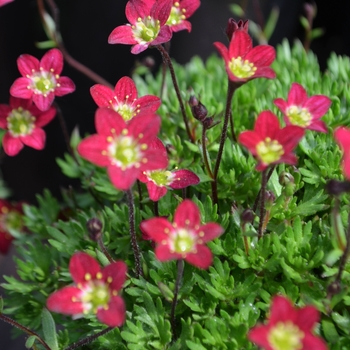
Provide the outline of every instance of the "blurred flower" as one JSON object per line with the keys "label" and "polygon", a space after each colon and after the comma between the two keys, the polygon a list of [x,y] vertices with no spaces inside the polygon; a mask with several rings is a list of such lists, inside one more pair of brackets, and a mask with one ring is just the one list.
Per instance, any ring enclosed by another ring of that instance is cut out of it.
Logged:
{"label": "blurred flower", "polygon": [[248,335],[249,340],[266,350],[326,350],[327,346],[323,340],[312,333],[315,326],[319,319],[319,312],[314,306],[306,306],[300,309],[294,308],[290,301],[286,298],[282,296],[275,296],[273,299],[268,324],[264,325],[258,325],[251,330]]}
{"label": "blurred flower", "polygon": [[350,179],[350,129],[345,127],[340,127],[336,129],[334,133],[334,137],[336,141],[339,145],[343,152],[343,156],[342,161],[343,172],[346,178]]}
{"label": "blurred flower", "polygon": [[7,254],[10,247],[11,243],[14,238],[10,231],[16,233],[24,231],[23,218],[22,203],[17,203],[19,204],[14,205],[4,199],[0,199],[0,254]]}
{"label": "blurred flower", "polygon": [[72,80],[66,76],[61,77],[60,74],[63,68],[63,56],[60,50],[54,48],[45,53],[40,62],[37,58],[25,53],[19,57],[17,61],[18,68],[23,77],[16,79],[10,89],[10,94],[15,97],[26,99],[32,99],[35,104],[40,110],[45,111],[49,109],[53,101],[55,96],[62,96],[72,92],[75,90],[75,86]]}
{"label": "blurred flower", "polygon": [[111,107],[122,116],[125,121],[129,121],[134,117],[144,112],[153,113],[159,108],[161,101],[157,96],[152,95],[148,95],[138,98],[137,90],[134,81],[130,78],[125,76],[120,79],[115,86],[114,91],[104,85],[98,84],[91,87],[90,92],[94,100],[99,107]]}
{"label": "blurred flower", "polygon": [[259,172],[265,170],[269,165],[281,163],[296,164],[297,160],[296,156],[292,152],[304,134],[304,129],[297,126],[287,126],[281,129],[280,127],[278,118],[270,111],[263,111],[257,118],[253,131],[245,131],[240,134],[238,140],[245,147],[257,158],[259,162],[256,168]]}
{"label": "blurred flower", "polygon": [[0,7],[14,1],[15,0],[0,0]]}
{"label": "blurred flower", "polygon": [[170,15],[166,23],[174,33],[182,30],[186,30],[191,31],[192,27],[191,23],[186,19],[191,17],[195,11],[199,8],[200,4],[200,0],[173,0],[173,4],[172,6]]}
{"label": "blurred flower", "polygon": [[295,125],[307,129],[322,132],[327,132],[327,128],[324,122],[319,119],[325,114],[326,114],[331,104],[331,99],[324,95],[315,95],[308,98],[306,91],[299,83],[293,83],[288,95],[287,102],[281,98],[274,99],[274,104],[279,108],[284,115],[284,119],[287,125]]}
{"label": "blurred flower", "polygon": [[111,327],[119,327],[125,322],[125,304],[119,293],[125,281],[126,277],[127,266],[124,262],[120,261],[115,262],[101,269],[98,262],[94,258],[83,252],[77,252],[72,257],[69,264],[69,270],[75,285],[65,287],[51,294],[47,300],[47,308],[51,311],[68,315],[72,315],[74,319],[82,317],[85,314],[96,314],[99,321]]}
{"label": "blurred flower", "polygon": [[100,108],[96,111],[95,120],[97,134],[92,135],[81,141],[77,148],[78,152],[82,157],[99,166],[103,167],[107,167],[107,172],[111,181],[116,188],[122,190],[127,190],[132,186],[140,174],[146,171],[166,168],[168,163],[168,159],[156,149],[152,149],[148,146],[156,137],[160,127],[160,118],[154,114],[148,114],[140,116],[134,118],[127,124],[119,114],[110,108]]}
{"label": "blurred flower", "polygon": [[138,54],[146,49],[150,46],[158,45],[169,41],[172,36],[172,31],[166,23],[170,14],[172,6],[172,0],[131,0],[127,2],[125,13],[130,24],[119,26],[114,29],[109,36],[108,43],[113,44],[122,44],[133,45],[131,52],[134,54]]}
{"label": "blurred flower", "polygon": [[222,56],[225,62],[226,69],[229,79],[234,82],[240,83],[244,83],[252,79],[260,77],[270,78],[275,78],[275,73],[273,69],[269,67],[275,58],[275,50],[272,46],[266,45],[260,45],[253,48],[252,45],[252,40],[247,31],[248,22],[241,22],[241,25],[234,30],[230,28],[229,36],[233,30],[228,49],[224,44],[215,41],[214,45]]}
{"label": "blurred flower", "polygon": [[161,261],[165,261],[177,259],[184,259],[189,263],[200,268],[205,269],[211,265],[212,261],[212,253],[205,243],[214,239],[222,234],[224,230],[219,224],[213,223],[208,223],[201,226],[200,217],[200,212],[197,206],[190,200],[184,200],[177,208],[174,215],[174,223],[170,223],[167,219],[160,217],[149,219],[141,222],[141,231],[150,239],[158,243],[155,250],[156,257]]}
{"label": "blurred flower", "polygon": [[31,99],[20,99],[10,96],[10,105],[0,104],[0,128],[7,130],[4,136],[2,143],[5,153],[10,156],[17,155],[23,147],[25,145],[41,151],[45,147],[46,135],[42,127],[49,123],[54,117],[56,113],[56,109],[54,107],[50,107],[45,111],[40,111],[33,103]]}

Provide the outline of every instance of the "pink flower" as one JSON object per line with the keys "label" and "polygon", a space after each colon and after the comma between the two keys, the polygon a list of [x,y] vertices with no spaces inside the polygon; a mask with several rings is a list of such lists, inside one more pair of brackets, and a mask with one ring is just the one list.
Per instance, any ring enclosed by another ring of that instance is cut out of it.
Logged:
{"label": "pink flower", "polygon": [[104,107],[97,110],[95,117],[95,123],[97,134],[92,135],[81,141],[77,149],[79,153],[82,157],[99,166],[103,167],[107,167],[107,172],[111,181],[116,188],[122,190],[127,190],[132,186],[138,177],[144,171],[166,168],[169,160],[156,150],[149,147],[149,145],[156,137],[160,127],[160,119],[157,115],[151,114],[147,114],[133,118],[129,123],[126,123],[122,117],[112,109]]}
{"label": "pink flower", "polygon": [[0,0],[0,7],[14,1],[15,0]]}
{"label": "pink flower", "polygon": [[288,95],[287,102],[281,98],[274,99],[274,104],[279,108],[284,115],[284,119],[287,125],[295,125],[307,129],[322,132],[327,132],[327,128],[324,122],[319,119],[325,114],[326,114],[331,104],[331,100],[327,96],[321,95],[315,95],[308,98],[306,91],[299,83],[293,83]]}
{"label": "pink flower", "polygon": [[130,24],[119,26],[114,29],[109,36],[108,43],[113,44],[122,44],[133,45],[131,52],[137,54],[145,50],[150,46],[155,46],[169,41],[172,36],[172,31],[166,23],[170,14],[172,6],[172,0],[129,0],[126,6],[126,16]]}
{"label": "pink flower", "polygon": [[[185,188],[191,185],[197,185],[200,181],[199,177],[191,171],[185,169],[181,170],[169,171],[165,169],[158,169],[156,170],[152,170],[144,171],[138,178],[141,182],[146,183],[150,199],[153,201],[157,201],[161,198],[167,193],[168,187],[172,189],[180,189]],[[162,142],[157,138],[150,146],[150,148],[156,149],[162,154],[167,157],[165,148]]]}
{"label": "pink flower", "polygon": [[304,134],[304,129],[297,126],[287,126],[281,129],[280,127],[278,118],[270,111],[263,111],[257,118],[253,131],[245,131],[240,134],[238,140],[245,147],[257,158],[259,162],[256,168],[259,172],[265,170],[269,165],[281,163],[296,164],[297,160],[296,156],[292,152]]}
{"label": "pink flower", "polygon": [[190,200],[184,200],[178,207],[174,215],[174,223],[170,223],[167,219],[161,217],[153,218],[141,222],[141,231],[150,239],[157,243],[155,251],[156,257],[161,261],[165,261],[177,259],[184,259],[189,263],[202,269],[206,269],[212,264],[212,253],[205,243],[214,239],[222,234],[224,230],[221,226],[215,223],[208,223],[201,226],[200,217],[200,212],[197,206]]}
{"label": "pink flower", "polygon": [[219,42],[215,42],[214,45],[222,56],[225,62],[226,69],[229,79],[234,82],[243,83],[255,78],[261,77],[270,78],[270,79],[275,78],[275,73],[270,66],[275,58],[275,50],[272,46],[266,45],[260,45],[253,48],[252,45],[252,40],[247,32],[248,28],[247,22],[238,22],[237,26],[228,29],[229,31],[228,35],[232,35],[228,48],[223,44]]}
{"label": "pink flower", "polygon": [[18,154],[25,144],[30,147],[41,151],[45,145],[46,135],[42,127],[49,123],[54,117],[56,113],[56,109],[54,107],[50,107],[45,111],[41,111],[33,104],[32,100],[26,100],[17,98],[10,96],[10,105],[0,104],[0,128],[7,130],[3,139],[3,147],[6,154],[12,156]]}
{"label": "pink flower", "polygon": [[188,30],[189,33],[192,27],[190,22],[186,19],[192,16],[195,11],[199,8],[200,4],[200,0],[173,0],[173,4],[172,6],[170,15],[166,23],[174,33],[183,30]]}
{"label": "pink flower", "polygon": [[72,92],[75,90],[75,85],[71,79],[60,75],[63,68],[63,54],[57,49],[52,49],[46,52],[40,61],[36,58],[30,55],[26,54],[21,55],[17,60],[18,68],[23,77],[16,79],[10,89],[10,94],[15,97],[26,99],[33,99],[34,103],[40,110],[44,111],[48,110],[52,103],[55,96],[62,96]]}
{"label": "pink flower", "polygon": [[111,327],[119,327],[125,322],[125,304],[119,293],[125,281],[126,277],[127,266],[124,262],[120,261],[115,262],[101,269],[98,262],[94,258],[83,252],[77,252],[72,257],[69,264],[69,270],[75,285],[65,287],[51,294],[47,300],[47,308],[54,312],[71,315],[75,318],[79,318],[86,314],[96,314],[99,321]]}
{"label": "pink flower", "polygon": [[248,335],[249,340],[266,350],[284,350],[288,349],[309,350],[326,350],[327,346],[323,340],[313,334],[313,330],[319,319],[319,314],[317,309],[312,306],[306,306],[300,309],[296,309],[288,299],[282,296],[274,296],[272,303],[269,320],[266,325],[260,325],[253,328]]}
{"label": "pink flower", "polygon": [[118,81],[115,87],[114,91],[103,85],[97,84],[91,87],[90,91],[94,100],[99,107],[111,107],[122,116],[125,121],[129,121],[137,115],[144,113],[154,113],[159,107],[162,101],[156,96],[152,95],[148,95],[138,98],[137,90],[134,81],[130,78],[125,76]]}
{"label": "pink flower", "polygon": [[334,135],[336,141],[339,145],[343,152],[343,154],[342,165],[344,174],[347,179],[350,179],[350,129],[345,127],[340,127],[335,130]]}
{"label": "pink flower", "polygon": [[10,247],[11,243],[14,238],[11,233],[11,231],[15,231],[16,233],[24,231],[22,203],[17,203],[19,204],[14,205],[4,199],[0,199],[0,254],[7,254]]}

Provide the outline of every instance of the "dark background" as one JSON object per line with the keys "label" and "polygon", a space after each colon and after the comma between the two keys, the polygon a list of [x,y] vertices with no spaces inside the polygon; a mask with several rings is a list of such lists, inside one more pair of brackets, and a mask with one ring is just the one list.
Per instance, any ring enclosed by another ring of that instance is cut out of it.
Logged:
{"label": "dark background", "polygon": [[[78,0],[56,0],[61,12],[61,31],[65,45],[72,56],[102,76],[114,86],[122,76],[129,75],[136,61],[149,55],[154,57],[158,66],[160,62],[159,52],[150,49],[138,56],[130,54],[130,45],[108,45],[107,40],[108,36],[115,27],[127,22],[124,13],[126,0],[104,0],[100,1]],[[1,159],[0,169],[5,182],[12,191],[11,199],[35,202],[35,194],[42,193],[44,188],[49,188],[55,196],[60,196],[60,188],[69,186],[73,182],[61,174],[54,158],[62,156],[66,150],[65,143],[58,119],[56,118],[45,128],[47,135],[46,147],[42,152],[26,147],[15,157],[5,157]],[[10,87],[15,79],[19,77],[16,60],[19,55],[26,53],[41,58],[46,50],[36,49],[35,42],[46,39],[40,23],[35,0],[17,0],[0,8],[0,103],[8,104]],[[234,1],[220,0],[202,0],[202,5],[190,20],[193,26],[192,33],[183,32],[175,33],[171,45],[171,56],[180,63],[185,63],[194,55],[199,55],[205,58],[216,50],[213,46],[214,41],[227,42],[224,32],[228,18],[233,16],[228,5]],[[318,56],[321,68],[325,70],[327,58],[332,50],[340,55],[350,55],[350,2],[343,0],[333,0],[331,6],[329,1],[316,1],[318,13],[313,26],[324,28],[326,34],[312,42],[311,48]],[[291,41],[297,38],[304,40],[304,32],[299,21],[299,16],[305,14],[303,7],[305,0],[242,0],[235,3],[245,3],[247,10],[247,17],[259,23],[263,22],[274,5],[280,7],[280,17],[275,31],[269,43],[274,46],[281,42],[285,37]],[[94,83],[66,64],[61,75],[69,76],[76,83],[76,92],[57,99],[70,132],[78,124],[81,134],[94,131],[93,121],[96,108],[88,90]],[[10,339],[9,326],[0,323],[0,349],[24,349],[23,340],[6,343],[6,339]],[[0,256],[0,283],[4,274],[13,274],[14,270],[10,258],[2,261]]]}

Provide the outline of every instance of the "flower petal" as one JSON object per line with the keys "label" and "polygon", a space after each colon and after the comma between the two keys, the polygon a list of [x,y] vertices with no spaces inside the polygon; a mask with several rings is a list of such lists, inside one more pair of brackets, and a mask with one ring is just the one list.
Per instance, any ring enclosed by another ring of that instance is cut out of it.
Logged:
{"label": "flower petal", "polygon": [[14,156],[17,155],[24,146],[20,139],[16,137],[12,137],[8,131],[4,136],[2,143],[4,150],[5,153],[10,156]]}
{"label": "flower petal", "polygon": [[316,119],[320,118],[325,115],[328,111],[332,102],[331,101],[327,96],[321,95],[314,95],[309,98],[304,105],[304,107],[308,109],[314,119]]}
{"label": "flower petal", "polygon": [[57,82],[60,85],[55,88],[55,95],[58,96],[62,96],[75,91],[75,85],[73,81],[68,77],[63,76],[59,78]]}
{"label": "flower petal", "polygon": [[132,29],[130,25],[123,25],[115,28],[110,34],[108,38],[108,43],[111,44],[125,44],[129,45],[136,44],[137,42],[133,36],[133,34]]}
{"label": "flower petal", "polygon": [[210,249],[207,246],[203,245],[198,245],[197,243],[196,248],[197,252],[195,253],[188,253],[186,256],[185,260],[189,263],[199,268],[203,269],[207,269],[212,263],[212,253]]}
{"label": "flower petal", "polygon": [[300,106],[300,107],[304,105],[308,98],[306,90],[303,87],[303,86],[297,83],[293,83],[290,90],[288,94],[288,98],[287,100],[288,106],[293,105]]}
{"label": "flower petal", "polygon": [[100,107],[110,107],[115,95],[113,90],[106,86],[99,84],[95,84],[90,88],[90,92],[92,97],[96,104]]}
{"label": "flower petal", "polygon": [[244,59],[248,52],[252,50],[252,40],[250,36],[244,31],[240,30],[234,32],[231,39],[228,50],[230,59],[240,57]]}
{"label": "flower petal", "polygon": [[264,140],[268,137],[274,140],[275,138],[276,133],[280,130],[280,125],[278,117],[270,111],[268,110],[260,113],[255,123],[254,130],[260,137],[261,135],[262,140]]}
{"label": "flower petal", "polygon": [[150,200],[155,201],[159,201],[160,199],[161,198],[165,196],[167,192],[167,188],[164,186],[158,186],[152,181],[148,181],[146,184]]}
{"label": "flower petal", "polygon": [[195,228],[195,226],[200,225],[200,213],[199,209],[195,203],[190,200],[185,199],[179,206],[178,206],[175,212],[174,217],[174,223],[176,223],[177,227],[184,228]]}
{"label": "flower petal", "polygon": [[200,238],[204,243],[212,240],[220,236],[224,231],[223,227],[216,223],[207,223],[199,228],[198,231],[203,233],[205,235],[200,235]]}
{"label": "flower petal", "polygon": [[17,59],[17,63],[19,71],[23,77],[26,77],[27,75],[31,76],[33,73],[33,71],[39,71],[40,65],[39,60],[35,57],[31,55],[27,54],[23,54]]}
{"label": "flower petal", "polygon": [[28,146],[38,150],[42,150],[45,147],[46,135],[44,130],[36,127],[36,129],[35,127],[30,135],[22,136],[20,138],[23,143],[24,144]]}
{"label": "flower petal", "polygon": [[103,155],[103,151],[107,150],[108,144],[105,137],[97,134],[95,134],[88,137],[81,141],[77,148],[77,150],[81,157],[85,158],[92,163],[97,165],[101,167],[105,167],[110,165],[110,161],[107,155]]}
{"label": "flower petal", "polygon": [[109,136],[113,135],[117,136],[120,135],[123,129],[126,129],[126,124],[124,120],[120,114],[113,110],[109,108],[104,107],[102,108],[98,108],[95,114],[95,125],[97,133],[102,136]]}
{"label": "flower petal", "polygon": [[73,302],[74,298],[79,299],[82,292],[79,288],[75,287],[68,286],[61,289],[50,295],[46,303],[47,308],[51,311],[68,315],[77,315],[82,314],[84,310],[82,302]]}
{"label": "flower petal", "polygon": [[115,291],[119,291],[122,287],[125,282],[126,278],[127,267],[125,263],[122,261],[116,261],[107,266],[102,269],[103,279],[108,282],[111,290]]}
{"label": "flower petal", "polygon": [[[274,61],[276,57],[276,53],[274,48],[272,46],[268,45],[259,45],[250,50],[248,54],[246,55],[245,59],[254,64],[257,68],[260,67],[270,66],[273,61]],[[242,31],[234,32],[236,33],[244,33],[247,35],[249,35]]]}
{"label": "flower petal", "polygon": [[38,108],[39,110],[44,111],[48,110],[50,107],[54,99],[54,95],[55,96],[53,92],[51,92],[46,96],[45,96],[41,94],[34,94],[32,95],[33,101]]}
{"label": "flower petal", "polygon": [[298,327],[303,331],[306,332],[312,332],[314,328],[320,317],[319,311],[313,306],[306,306],[296,311],[298,312],[297,313],[297,318],[295,322]]}
{"label": "flower petal", "polygon": [[277,323],[278,322],[292,321],[294,324],[297,318],[297,311],[293,306],[291,302],[287,298],[282,296],[277,295],[273,297],[272,302],[269,323],[273,325]]}
{"label": "flower petal", "polygon": [[131,167],[124,170],[123,171],[120,167],[113,165],[111,165],[107,167],[107,172],[110,179],[112,183],[117,189],[122,190],[126,190],[130,189],[135,182],[140,172],[140,168]]}
{"label": "flower petal", "polygon": [[162,261],[177,260],[182,259],[182,258],[181,254],[171,252],[168,244],[164,245],[163,244],[159,244],[155,249],[155,254],[158,260]]}
{"label": "flower petal", "polygon": [[55,117],[56,113],[56,108],[54,107],[50,107],[47,111],[43,112],[39,112],[41,113],[37,115],[35,115],[36,120],[35,123],[36,127],[42,127],[46,125]]}
{"label": "flower petal", "polygon": [[200,181],[199,177],[194,173],[191,171],[184,169],[180,170],[178,170],[171,173],[174,175],[172,182],[168,185],[172,188],[175,189],[180,189],[185,188],[191,185],[195,185],[199,183]]}
{"label": "flower petal", "polygon": [[123,76],[117,83],[114,90],[116,96],[118,100],[118,101],[131,103],[134,99],[137,99],[138,95],[136,87],[134,81],[130,78],[126,76]]}
{"label": "flower petal", "polygon": [[172,225],[167,219],[160,217],[155,217],[141,222],[140,226],[143,232],[145,232],[149,238],[156,242],[160,243],[165,240],[167,241],[169,237],[169,233],[173,231],[174,229]]}
{"label": "flower petal", "polygon": [[20,78],[16,79],[10,88],[10,93],[12,96],[24,99],[29,99],[31,98],[33,94],[33,90],[27,87],[30,86],[30,79],[23,77]]}
{"label": "flower petal", "polygon": [[63,67],[63,56],[60,50],[56,48],[53,48],[45,53],[40,62],[40,67],[47,71],[51,71],[54,74],[61,74]]}
{"label": "flower petal", "polygon": [[84,283],[88,280],[92,279],[92,280],[96,279],[96,274],[101,271],[99,264],[95,259],[86,253],[82,252],[77,252],[71,257],[69,265],[69,270],[73,280],[76,283]]}
{"label": "flower petal", "polygon": [[116,296],[112,297],[108,305],[108,309],[100,308],[98,309],[97,314],[97,318],[103,323],[109,326],[110,327],[118,327],[122,326],[125,321],[126,313],[126,309],[124,300],[119,296]]}

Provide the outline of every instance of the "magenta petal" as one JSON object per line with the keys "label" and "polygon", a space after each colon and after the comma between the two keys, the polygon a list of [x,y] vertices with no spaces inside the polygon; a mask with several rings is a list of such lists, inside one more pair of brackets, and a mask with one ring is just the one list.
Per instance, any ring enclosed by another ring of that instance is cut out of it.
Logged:
{"label": "magenta petal", "polygon": [[23,143],[24,144],[28,146],[38,150],[42,150],[45,147],[46,135],[43,129],[39,128],[34,128],[31,134],[30,135],[22,136],[20,138]]}
{"label": "magenta petal", "polygon": [[316,119],[320,118],[327,113],[329,109],[331,104],[331,100],[326,96],[322,95],[317,95],[310,97],[306,102],[303,107],[307,108],[311,115]]}
{"label": "magenta petal", "polygon": [[141,106],[137,109],[140,109],[141,112],[146,112],[150,113],[154,112],[159,108],[161,104],[161,99],[156,96],[150,95],[146,95],[142,97],[141,97],[134,103]]}
{"label": "magenta petal", "polygon": [[31,110],[31,112],[34,108],[35,112],[33,111],[34,114],[39,111],[33,104],[33,102],[31,99],[27,99],[19,98],[12,96],[10,96],[10,106],[11,110],[13,109],[17,109],[20,107],[21,107],[26,110]]}
{"label": "magenta petal", "polygon": [[7,129],[7,118],[10,113],[11,113],[12,109],[10,106],[4,104],[0,104],[0,128],[5,129]]}
{"label": "magenta petal", "polygon": [[130,23],[133,24],[137,21],[138,17],[142,19],[149,15],[150,15],[151,8],[153,4],[153,2],[140,0],[131,0],[126,3],[125,13],[127,18]]}
{"label": "magenta petal", "polygon": [[110,327],[120,327],[125,322],[126,312],[125,304],[123,299],[119,296],[116,296],[112,297],[108,305],[108,309],[106,310],[103,308],[99,308],[97,312],[97,318],[103,323],[109,326]]}
{"label": "magenta petal", "polygon": [[130,78],[126,76],[124,76],[118,81],[115,87],[114,92],[118,100],[118,101],[123,102],[132,103],[135,98],[136,100],[138,95],[136,87],[134,81]]}
{"label": "magenta petal", "polygon": [[200,236],[200,238],[204,243],[212,240],[220,236],[224,231],[223,227],[216,223],[208,223],[200,227],[198,231],[204,233],[204,236]]}
{"label": "magenta petal", "polygon": [[[110,289],[114,291],[119,291],[122,287],[125,282],[126,278],[127,267],[125,263],[122,261],[116,261],[107,266],[103,268],[101,272],[102,272],[104,281],[109,283]],[[112,279],[111,281],[109,280]]]}
{"label": "magenta petal", "polygon": [[87,281],[87,275],[88,273],[91,280],[96,279],[96,274],[100,271],[100,267],[97,261],[92,257],[86,253],[82,252],[77,252],[71,257],[69,265],[69,270],[73,280],[76,283],[83,283]]}
{"label": "magenta petal", "polygon": [[291,302],[285,297],[277,295],[273,298],[271,307],[270,318],[269,320],[270,324],[276,324],[277,322],[281,322],[292,321],[294,324],[297,317],[297,310],[295,310]]}
{"label": "magenta petal", "polygon": [[164,186],[158,186],[152,181],[148,181],[146,185],[148,190],[149,198],[153,201],[159,201],[160,199],[161,198],[165,196],[167,192],[167,188]]}
{"label": "magenta petal", "polygon": [[10,156],[14,156],[18,154],[20,150],[24,147],[23,143],[21,142],[19,138],[13,137],[11,136],[9,132],[7,132],[4,136],[3,140],[2,142],[5,153]]}
{"label": "magenta petal", "polygon": [[146,44],[137,44],[132,47],[131,52],[132,54],[136,54],[135,55],[140,53],[144,51],[148,48],[149,44],[148,43]]}
{"label": "magenta petal", "polygon": [[319,120],[315,120],[317,121],[313,121],[311,125],[307,127],[307,129],[316,131],[320,132],[327,133],[328,130],[326,125],[323,121]]}
{"label": "magenta petal", "polygon": [[46,302],[47,308],[51,311],[68,315],[77,315],[82,314],[84,310],[82,302],[75,302],[71,300],[75,298],[79,300],[82,292],[79,288],[75,287],[64,287],[64,288],[50,295]]}
{"label": "magenta petal", "polygon": [[171,252],[168,244],[162,245],[164,244],[159,244],[155,249],[155,254],[158,260],[162,261],[177,260],[182,259],[182,258],[181,254]]}
{"label": "magenta petal", "polygon": [[111,165],[107,167],[107,172],[110,179],[112,183],[117,189],[122,190],[126,190],[130,189],[135,182],[140,172],[139,168],[132,167],[125,170],[123,170],[119,167],[117,166]]}
{"label": "magenta petal", "polygon": [[[151,113],[150,114],[140,115],[133,118],[128,124],[129,134],[140,140],[139,143],[148,143],[154,139],[157,135],[159,131],[160,127],[161,121],[160,117],[155,114]],[[162,167],[157,168],[161,169]]]}
{"label": "magenta petal", "polygon": [[[266,45],[259,45],[250,50],[247,54],[245,58],[246,59],[257,67],[263,67],[271,65],[271,64],[275,59],[276,55],[275,50],[272,46]],[[237,32],[240,33],[245,33],[247,36],[248,34],[242,31]]]}
{"label": "magenta petal", "polygon": [[31,83],[30,79],[23,77],[16,79],[10,88],[10,93],[12,96],[24,99],[29,99],[33,96],[33,92],[29,87]]}
{"label": "magenta petal", "polygon": [[186,10],[185,14],[186,18],[188,18],[193,15],[194,12],[199,8],[200,4],[200,0],[182,0],[180,3],[180,8]]}
{"label": "magenta petal", "polygon": [[270,345],[270,344],[268,340],[269,328],[270,327],[261,325],[255,327],[249,331],[248,336],[249,340],[259,346],[266,350],[273,350]]}
{"label": "magenta petal", "polygon": [[286,101],[281,98],[278,98],[273,101],[273,102],[280,110],[283,114],[286,114],[286,112],[288,105]]}
{"label": "magenta petal", "polygon": [[303,349],[312,350],[327,350],[328,348],[327,344],[320,338],[317,337],[310,333],[306,333],[303,339]]}
{"label": "magenta petal", "polygon": [[212,263],[212,253],[208,247],[204,245],[196,245],[196,248],[197,252],[195,253],[191,253],[187,254],[185,260],[189,263],[199,268],[203,269],[207,269]]}
{"label": "magenta petal", "polygon": [[134,38],[131,26],[129,25],[123,25],[115,28],[110,34],[108,38],[108,43],[111,44],[123,44],[132,45],[137,43],[137,42]]}
{"label": "magenta petal", "polygon": [[228,50],[226,46],[220,42],[214,42],[214,44],[213,44],[217,49],[223,58],[225,62],[226,63],[230,61]]}
{"label": "magenta petal", "polygon": [[77,148],[77,150],[81,157],[85,158],[92,163],[97,165],[101,167],[105,167],[110,165],[110,161],[108,157],[101,153],[107,149],[108,144],[105,137],[97,134],[92,135],[81,141]]}
{"label": "magenta petal", "polygon": [[276,134],[280,129],[280,124],[277,116],[272,113],[272,112],[267,110],[260,113],[257,119],[254,127],[254,131],[264,140],[268,137],[272,139],[274,139]]}
{"label": "magenta petal", "polygon": [[39,61],[37,58],[28,54],[22,54],[17,60],[17,62],[18,68],[22,76],[25,77],[28,75],[31,76],[33,73],[33,71],[39,71],[40,66]]}
{"label": "magenta petal", "polygon": [[120,115],[120,114],[113,110],[109,108],[104,107],[102,108],[98,108],[95,114],[95,126],[98,134],[102,136],[106,136],[107,137],[111,135],[115,135],[117,136],[121,134],[122,130],[126,128],[126,124],[124,120]]}
{"label": "magenta petal", "polygon": [[55,48],[54,48],[45,53],[40,62],[40,66],[46,71],[50,71],[54,74],[61,74],[63,67],[63,56],[60,50]]}
{"label": "magenta petal", "polygon": [[61,86],[57,86],[55,89],[55,95],[58,96],[62,96],[75,91],[75,85],[73,81],[68,77],[63,76],[59,78],[58,83]]}
{"label": "magenta petal", "polygon": [[40,94],[34,94],[32,95],[33,101],[38,108],[39,110],[44,111],[48,110],[50,107],[54,99],[54,94],[55,93],[51,92],[45,97],[44,95]]}
{"label": "magenta petal", "polygon": [[146,163],[142,163],[140,169],[141,172],[150,170],[154,170],[165,169],[168,165],[168,160],[167,156],[162,153],[159,153],[159,151],[150,149],[146,151],[144,155],[144,159],[148,159]]}
{"label": "magenta petal", "polygon": [[258,67],[253,77],[254,78],[264,77],[265,78],[272,79],[276,78],[276,74],[275,72],[272,68],[268,67]]}
{"label": "magenta petal", "polygon": [[165,26],[162,26],[156,38],[149,44],[153,46],[168,42],[169,41],[171,40],[173,33],[171,29],[168,25],[163,25]]}
{"label": "magenta petal", "polygon": [[173,33],[176,32],[178,32],[182,30],[186,30],[190,33],[192,29],[192,25],[189,21],[185,20],[184,20],[180,23],[175,25],[171,25],[169,26]]}
{"label": "magenta petal", "polygon": [[334,132],[334,137],[336,141],[344,152],[349,152],[350,150],[350,129],[345,127],[338,127]]}
{"label": "magenta petal", "polygon": [[150,14],[151,17],[158,20],[161,27],[166,23],[170,15],[173,3],[172,1],[166,0],[160,0],[156,1],[151,9]]}
{"label": "magenta petal", "polygon": [[231,58],[235,58],[240,57],[245,58],[245,57],[252,49],[252,40],[250,36],[244,31],[240,30],[234,32],[231,39],[228,50],[230,59]]}
{"label": "magenta petal", "polygon": [[314,328],[320,317],[319,311],[313,306],[306,306],[296,311],[298,312],[297,313],[297,318],[295,322],[298,326],[303,332],[312,332]]}
{"label": "magenta petal", "polygon": [[113,102],[114,96],[114,91],[108,87],[100,84],[95,84],[90,88],[90,92],[92,97],[96,104],[100,107],[110,107],[112,102]]}
{"label": "magenta petal", "polygon": [[155,217],[141,222],[140,226],[143,232],[145,232],[149,238],[155,241],[160,243],[165,240],[167,241],[169,237],[169,233],[173,231],[175,229],[174,228],[170,222],[166,219],[161,217]]}
{"label": "magenta petal", "polygon": [[306,91],[303,87],[303,86],[297,83],[293,83],[290,90],[288,94],[288,105],[294,105],[302,107],[308,98]]}
{"label": "magenta petal", "polygon": [[171,173],[174,175],[172,182],[168,185],[172,188],[175,189],[181,189],[189,186],[198,184],[200,181],[199,177],[194,173],[191,171],[184,169],[182,170],[178,170]]}
{"label": "magenta petal", "polygon": [[174,215],[174,223],[176,223],[177,227],[184,228],[195,228],[195,226],[200,225],[200,213],[199,209],[195,203],[190,200],[184,200],[177,208]]}
{"label": "magenta petal", "polygon": [[297,145],[304,135],[305,131],[304,129],[298,126],[290,125],[288,125],[282,129],[278,132],[276,136],[276,140],[280,142],[283,146],[285,154],[287,154],[291,152]]}
{"label": "magenta petal", "polygon": [[257,154],[256,149],[257,144],[263,140],[263,139],[259,134],[254,131],[245,131],[241,133],[238,138],[238,142],[240,143],[248,149],[254,156]]}
{"label": "magenta petal", "polygon": [[41,113],[35,116],[36,118],[35,124],[38,128],[42,127],[46,125],[54,118],[56,114],[56,110],[54,107],[50,107],[47,111],[43,112],[39,112]]}

